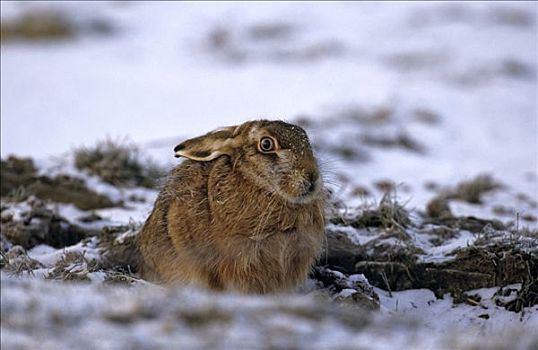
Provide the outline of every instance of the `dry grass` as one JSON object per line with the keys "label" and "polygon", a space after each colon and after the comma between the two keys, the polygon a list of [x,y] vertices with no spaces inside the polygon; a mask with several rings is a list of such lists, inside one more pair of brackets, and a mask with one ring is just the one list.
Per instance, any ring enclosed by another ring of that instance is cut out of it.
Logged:
{"label": "dry grass", "polygon": [[86,258],[84,253],[76,251],[71,251],[64,254],[60,260],[56,263],[54,268],[48,274],[45,279],[80,282],[87,282],[91,281],[88,275],[90,272],[94,272],[98,270],[96,261],[91,261]]}
{"label": "dry grass", "polygon": [[66,175],[59,175],[53,178],[43,176],[37,177],[33,183],[26,187],[27,192],[34,195],[39,198],[50,200],[54,202],[65,203],[71,203],[81,210],[88,210],[121,206],[121,203],[115,203],[107,196],[96,192],[88,188],[84,180]]}
{"label": "dry grass", "polygon": [[10,156],[6,159],[2,159],[0,163],[1,164],[0,169],[1,180],[0,185],[0,191],[1,197],[5,197],[10,196],[15,197],[17,191],[25,185],[33,181],[36,175],[37,170],[32,159],[30,158],[19,158],[14,156]]}
{"label": "dry grass", "polygon": [[345,54],[345,48],[343,44],[335,39],[323,39],[315,42],[303,44],[299,42],[289,46],[290,39],[296,37],[298,29],[294,24],[282,22],[262,22],[240,28],[220,25],[213,28],[208,32],[205,45],[209,53],[228,63],[239,64],[257,61],[267,61],[279,63],[300,62],[316,61]]}
{"label": "dry grass", "polygon": [[2,260],[1,268],[10,273],[17,276],[24,274],[33,275],[33,270],[44,266],[38,261],[29,257],[25,249],[21,246],[15,245],[7,252],[0,251],[1,252]]}
{"label": "dry grass", "polygon": [[[336,218],[331,221],[338,227],[328,230],[328,243],[327,256],[319,262],[330,268],[350,274],[363,273],[374,286],[395,291],[420,288],[429,288],[440,298],[447,292],[454,294],[456,302],[466,302],[480,308],[480,301],[466,294],[465,291],[481,288],[501,287],[512,283],[521,283],[522,287],[517,291],[517,297],[501,302],[509,310],[518,312],[538,303],[537,283],[538,259],[538,230],[517,229],[517,225],[511,230],[498,221],[481,219],[473,217],[454,217],[448,207],[447,197],[441,195],[428,209],[430,218],[426,218],[421,225],[420,231],[432,235],[433,244],[440,245],[457,236],[460,231],[465,230],[475,233],[477,238],[472,245],[461,247],[453,253],[454,259],[441,262],[424,262],[416,258],[424,253],[410,241],[405,239],[406,233],[412,223],[406,210],[387,195],[375,209],[366,210],[354,219],[348,220]],[[375,238],[361,245],[352,242],[339,232],[338,226],[349,226],[362,229],[374,230]],[[495,182],[488,178],[480,177],[474,181],[466,183],[458,187],[460,194],[469,192],[478,193],[495,187]],[[403,244],[384,243],[387,238],[394,238]]]}
{"label": "dry grass", "polygon": [[449,201],[444,195],[434,197],[427,205],[426,208],[426,214],[429,218],[444,219],[452,218],[453,216],[449,206]]}
{"label": "dry grass", "polygon": [[42,176],[38,176],[37,170],[32,159],[28,158],[19,158],[12,156],[1,162],[0,174],[2,179],[1,184],[1,197],[18,202],[23,201],[33,196],[45,200],[49,200],[61,203],[72,203],[78,208],[84,210],[107,208],[119,205],[119,203],[115,203],[107,196],[96,192],[88,188],[84,180],[67,175],[58,175],[54,177]]}
{"label": "dry grass", "polygon": [[2,18],[1,29],[1,37],[2,43],[13,41],[27,41],[32,42],[36,41],[45,42],[71,40],[83,34],[109,35],[114,33],[116,29],[109,21],[103,18],[74,18],[68,13],[53,9],[45,9],[35,10],[28,10],[20,15],[13,18],[6,19]]}
{"label": "dry grass", "polygon": [[341,122],[356,124],[364,128],[377,128],[395,123],[395,110],[393,105],[387,104],[377,106],[374,108],[367,108],[361,105],[353,104],[347,104],[335,108],[329,116],[332,117],[324,121],[322,120],[314,120],[314,118],[307,116],[302,116],[303,122],[306,121],[311,124],[317,124],[318,128],[320,123],[328,123],[328,127],[334,125],[335,119]]}
{"label": "dry grass", "polygon": [[465,201],[469,203],[477,204],[481,204],[482,202],[481,196],[485,193],[501,188],[501,185],[490,176],[486,174],[487,175],[479,175],[472,179],[467,181],[464,181],[457,185],[457,187],[448,194],[448,198],[459,199]]}
{"label": "dry grass", "polygon": [[419,142],[406,132],[401,132],[394,136],[377,136],[366,134],[362,135],[361,140],[365,145],[373,146],[383,148],[400,148],[421,154],[425,152],[425,147]]}
{"label": "dry grass", "polygon": [[98,142],[94,147],[82,147],[74,150],[75,161],[75,165],[77,169],[86,171],[88,173],[99,177],[105,182],[118,186],[140,186],[149,188],[153,188],[157,187],[161,178],[165,175],[166,171],[155,164],[150,160],[142,160],[139,149],[135,145],[125,142],[118,142],[109,139]]}
{"label": "dry grass", "polygon": [[405,233],[405,229],[411,225],[411,221],[409,215],[409,213],[402,204],[398,203],[394,196],[391,192],[386,192],[376,209],[364,210],[350,225],[357,228],[380,227],[390,231],[397,231]]}
{"label": "dry grass", "polygon": [[297,29],[293,24],[284,22],[265,22],[259,23],[253,25],[248,28],[248,35],[252,40],[259,41],[270,41],[287,40],[291,38],[291,37]]}
{"label": "dry grass", "polygon": [[[503,186],[490,176],[485,174],[481,174],[470,180],[461,182],[454,188],[445,189],[431,200],[427,205],[426,210],[426,216],[429,218],[446,220],[454,217],[450,210],[449,201],[455,199],[464,201],[473,204],[482,204],[482,197],[485,193],[497,190]],[[495,212],[499,213],[500,208],[494,208]]]}
{"label": "dry grass", "polygon": [[70,21],[63,14],[53,11],[40,11],[38,12],[30,12],[12,20],[2,20],[1,31],[1,37],[2,41],[7,40],[62,40],[73,38],[76,34],[76,30]]}
{"label": "dry grass", "polygon": [[134,275],[135,274],[131,271],[121,269],[116,270],[106,271],[106,276],[104,280],[104,284],[118,284],[128,286],[130,286],[140,281],[140,279]]}

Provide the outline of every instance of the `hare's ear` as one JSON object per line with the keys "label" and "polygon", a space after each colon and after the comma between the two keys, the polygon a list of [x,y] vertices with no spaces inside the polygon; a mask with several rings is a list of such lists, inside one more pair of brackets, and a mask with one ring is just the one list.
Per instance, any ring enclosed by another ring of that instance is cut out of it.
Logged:
{"label": "hare's ear", "polygon": [[237,147],[238,145],[237,135],[235,135],[236,127],[227,127],[225,128],[218,129],[205,135],[190,139],[181,143],[174,148],[175,156],[180,158],[181,156],[198,161],[210,161],[222,155],[230,155],[233,149]]}

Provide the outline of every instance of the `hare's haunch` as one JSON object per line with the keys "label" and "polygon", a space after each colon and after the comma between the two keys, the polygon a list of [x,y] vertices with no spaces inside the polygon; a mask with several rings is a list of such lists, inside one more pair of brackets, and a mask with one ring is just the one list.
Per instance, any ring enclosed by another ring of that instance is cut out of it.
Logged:
{"label": "hare's haunch", "polygon": [[300,127],[280,121],[259,120],[217,130],[181,143],[174,150],[176,155],[187,158],[171,172],[165,186],[157,198],[155,205],[140,234],[138,244],[144,260],[142,270],[145,277],[171,283],[190,283],[215,289],[259,293],[288,290],[304,282],[320,249],[324,234],[324,196],[319,169],[305,131]]}

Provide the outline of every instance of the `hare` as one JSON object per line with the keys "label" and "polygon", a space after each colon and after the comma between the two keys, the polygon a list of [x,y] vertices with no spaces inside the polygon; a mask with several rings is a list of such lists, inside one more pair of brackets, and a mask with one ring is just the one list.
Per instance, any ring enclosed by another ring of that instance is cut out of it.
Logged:
{"label": "hare", "polygon": [[156,200],[153,210],[139,234],[138,243],[143,259],[142,276],[168,283],[185,283],[203,286],[216,290],[225,290],[249,293],[265,293],[289,290],[303,283],[320,251],[324,237],[324,191],[319,168],[305,131],[300,127],[280,121],[258,120],[216,130],[205,135],[188,140],[174,147],[175,156],[188,158],[169,173],[167,182]]}

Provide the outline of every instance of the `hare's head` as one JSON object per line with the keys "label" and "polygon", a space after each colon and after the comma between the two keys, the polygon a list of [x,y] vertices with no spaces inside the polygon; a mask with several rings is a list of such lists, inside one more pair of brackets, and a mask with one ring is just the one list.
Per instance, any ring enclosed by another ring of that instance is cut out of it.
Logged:
{"label": "hare's head", "polygon": [[234,170],[241,173],[248,179],[271,193],[276,193],[288,201],[298,203],[308,202],[319,196],[321,181],[319,169],[308,139],[306,132],[298,126],[280,121],[259,120],[244,123],[240,125],[218,129],[205,135],[188,140],[176,146],[174,150],[176,157],[182,156],[197,161],[207,162],[222,156],[228,156]]}

